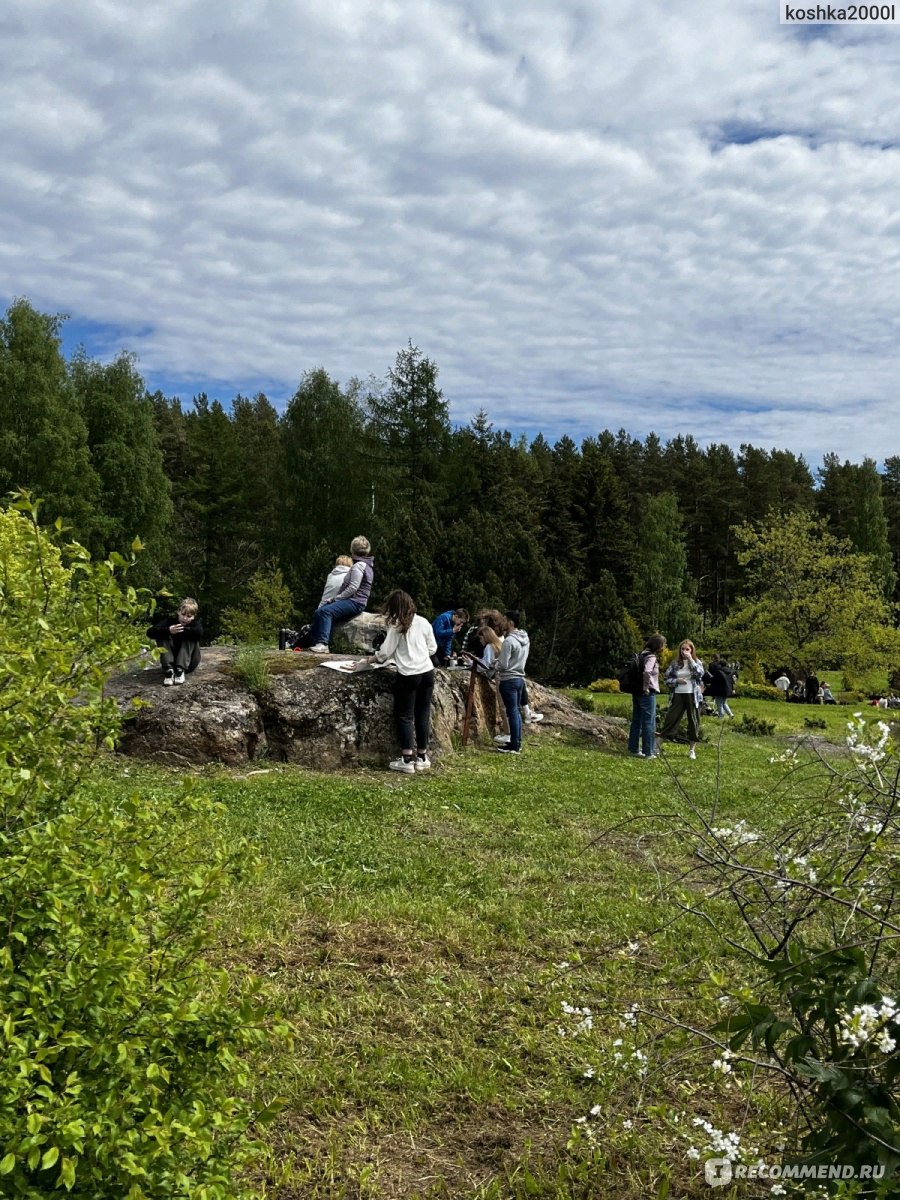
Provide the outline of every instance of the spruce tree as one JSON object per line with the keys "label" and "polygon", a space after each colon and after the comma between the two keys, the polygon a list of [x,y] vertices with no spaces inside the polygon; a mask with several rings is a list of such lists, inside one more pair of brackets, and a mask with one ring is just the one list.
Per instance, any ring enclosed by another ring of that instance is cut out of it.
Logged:
{"label": "spruce tree", "polygon": [[61,317],[38,313],[26,299],[15,300],[0,323],[0,494],[25,487],[43,501],[43,519],[63,518],[81,541],[90,541],[98,525],[99,482],[90,460],[86,426],[67,371],[60,338]]}
{"label": "spruce tree", "polygon": [[136,369],[134,357],[124,352],[106,366],[89,359],[81,349],[70,362],[70,378],[75,399],[84,417],[91,463],[99,480],[99,503],[92,549],[96,555],[114,551],[126,553],[137,535],[146,548],[136,567],[140,582],[150,581],[167,555],[173,509],[151,402],[147,398],[144,383]]}

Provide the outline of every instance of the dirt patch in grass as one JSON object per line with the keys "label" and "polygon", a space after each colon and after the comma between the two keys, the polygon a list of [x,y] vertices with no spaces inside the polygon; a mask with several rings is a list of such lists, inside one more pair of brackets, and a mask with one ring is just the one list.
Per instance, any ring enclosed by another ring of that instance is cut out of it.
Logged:
{"label": "dirt patch in grass", "polygon": [[313,1195],[351,1197],[376,1196],[392,1200],[446,1200],[470,1196],[495,1180],[510,1176],[526,1161],[537,1166],[558,1157],[569,1132],[567,1122],[559,1121],[552,1127],[544,1120],[513,1115],[493,1106],[487,1106],[455,1119],[442,1114],[414,1129],[372,1127],[365,1114],[354,1114],[342,1127],[326,1129],[299,1113],[285,1114],[279,1124],[274,1150],[275,1158],[302,1160],[302,1168],[293,1172],[298,1179],[279,1186],[269,1180],[273,1200],[293,1200]]}

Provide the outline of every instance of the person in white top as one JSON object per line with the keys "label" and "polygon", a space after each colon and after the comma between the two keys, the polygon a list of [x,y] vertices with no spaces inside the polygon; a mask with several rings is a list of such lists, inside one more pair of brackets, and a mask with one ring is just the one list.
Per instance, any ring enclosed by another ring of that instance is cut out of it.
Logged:
{"label": "person in white top", "polygon": [[659,740],[671,737],[676,731],[682,716],[686,716],[690,743],[689,758],[696,758],[696,744],[700,741],[699,710],[703,699],[702,684],[704,673],[703,663],[696,656],[694,645],[688,638],[680,642],[678,654],[666,671],[665,682],[673,690],[665,720],[658,735]]}
{"label": "person in white top", "polygon": [[437,645],[431,623],[417,614],[414,599],[398,588],[389,594],[381,609],[386,617],[387,631],[384,642],[368,661],[382,663],[392,660],[397,671],[394,683],[394,714],[401,747],[401,757],[389,763],[389,769],[409,774],[431,768],[428,750],[431,721],[431,711],[435,674],[431,656],[436,653]]}
{"label": "person in white top", "polygon": [[784,698],[787,699],[787,694],[791,686],[791,682],[786,673],[784,671],[774,680],[774,686],[778,688]]}

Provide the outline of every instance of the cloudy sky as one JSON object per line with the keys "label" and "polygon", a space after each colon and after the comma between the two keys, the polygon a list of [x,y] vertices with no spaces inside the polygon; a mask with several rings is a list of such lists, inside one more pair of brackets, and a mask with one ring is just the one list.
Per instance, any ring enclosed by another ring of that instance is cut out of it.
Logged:
{"label": "cloudy sky", "polygon": [[900,27],[781,27],[775,0],[591,0],[74,0],[5,0],[0,8],[0,303],[24,295],[43,311],[68,313],[67,340],[104,359],[124,347],[135,352],[149,385],[186,398],[203,389],[227,402],[239,389],[284,403],[305,370],[322,365],[338,380],[384,374],[408,338],[436,362],[454,421],[465,422],[483,406],[499,428],[579,437],[607,428],[794,449],[816,465],[827,449],[854,460],[900,453],[896,416],[900,366]]}

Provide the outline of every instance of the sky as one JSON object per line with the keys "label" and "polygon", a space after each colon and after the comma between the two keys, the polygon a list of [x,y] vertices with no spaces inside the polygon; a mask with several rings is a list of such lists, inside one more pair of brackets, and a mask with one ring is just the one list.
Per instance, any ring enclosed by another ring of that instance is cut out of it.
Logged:
{"label": "sky", "polygon": [[224,401],[263,390],[280,408],[307,370],[322,366],[338,381],[384,375],[409,340],[434,361],[455,424],[485,408],[496,428],[577,440],[605,429],[792,450],[816,466],[827,451],[854,461],[900,453],[896,400],[900,363],[900,27],[781,26],[776,0],[603,0],[152,0],[3,0],[0,20],[0,306],[25,296],[41,311],[68,314],[64,342],[103,360],[129,349],[149,386],[187,400],[201,390]]}

